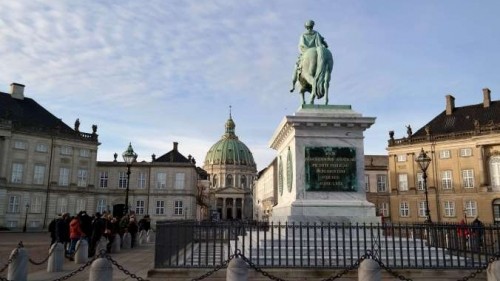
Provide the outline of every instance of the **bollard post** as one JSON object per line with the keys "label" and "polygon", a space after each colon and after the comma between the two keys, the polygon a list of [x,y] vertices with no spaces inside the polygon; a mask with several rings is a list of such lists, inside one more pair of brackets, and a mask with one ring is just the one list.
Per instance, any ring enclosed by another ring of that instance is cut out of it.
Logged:
{"label": "bollard post", "polygon": [[371,259],[366,259],[361,262],[361,263],[358,270],[358,280],[361,281],[381,281],[381,270],[379,265],[375,260]]}
{"label": "bollard post", "polygon": [[147,232],[146,237],[147,235],[146,240],[146,242],[149,243],[154,243],[155,241],[155,234],[150,228]]}
{"label": "bollard post", "polygon": [[139,234],[138,245],[142,245],[146,243],[147,239],[147,234],[145,230],[141,230]]}
{"label": "bollard post", "polygon": [[123,235],[123,238],[122,249],[130,249],[131,247],[131,234],[127,232],[126,231]]}
{"label": "bollard post", "polygon": [[102,251],[107,252],[107,245],[108,241],[106,237],[102,236],[99,241],[96,247],[96,255],[97,255]]}
{"label": "bollard post", "polygon": [[490,281],[495,281],[500,280],[500,261],[497,260],[489,264],[487,268],[487,280]]}
{"label": "bollard post", "polygon": [[58,242],[52,245],[49,251],[50,256],[49,257],[47,267],[47,272],[59,272],[63,270],[64,257],[65,251],[63,244],[62,244]]}
{"label": "bollard post", "polygon": [[113,272],[112,263],[104,257],[100,257],[95,260],[91,265],[89,275],[89,281],[104,281],[113,280]]}
{"label": "bollard post", "polygon": [[230,261],[227,268],[226,281],[247,281],[248,279],[248,268],[246,263],[240,256],[236,257]]}
{"label": "bollard post", "polygon": [[88,259],[88,243],[85,239],[81,239],[77,242],[76,247],[76,251],[74,257],[75,264],[82,264],[87,263]]}
{"label": "bollard post", "polygon": [[7,280],[12,280],[27,281],[28,271],[28,254],[26,248],[20,247],[13,250],[9,256],[9,260],[12,259],[12,261],[8,267]]}
{"label": "bollard post", "polygon": [[114,238],[112,243],[110,252],[112,253],[116,253],[120,252],[121,243],[121,239],[119,234],[115,234]]}

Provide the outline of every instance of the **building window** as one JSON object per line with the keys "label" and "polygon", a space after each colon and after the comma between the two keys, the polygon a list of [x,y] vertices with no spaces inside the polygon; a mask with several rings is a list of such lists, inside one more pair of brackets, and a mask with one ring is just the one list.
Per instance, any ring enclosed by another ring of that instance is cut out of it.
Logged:
{"label": "building window", "polygon": [[61,152],[59,152],[63,155],[71,155],[72,153],[72,147],[68,146],[62,146],[61,148]]}
{"label": "building window", "polygon": [[422,172],[418,172],[417,175],[417,186],[418,190],[423,191],[424,191],[424,183],[423,174]]}
{"label": "building window", "polygon": [[40,196],[32,196],[30,202],[30,213],[41,213],[42,204],[42,200]]}
{"label": "building window", "polygon": [[455,202],[451,201],[445,201],[444,204],[444,212],[445,212],[444,216],[447,217],[455,217]]}
{"label": "building window", "polygon": [[451,189],[452,187],[452,172],[451,170],[441,171],[441,178],[442,188],[445,189]]}
{"label": "building window", "polygon": [[145,206],[145,201],[143,200],[137,200],[136,203],[135,213],[139,215],[143,215],[144,214]]}
{"label": "building window", "polygon": [[29,228],[39,228],[41,223],[40,221],[29,221]]}
{"label": "building window", "polygon": [[387,192],[387,176],[385,175],[377,175],[377,191],[380,192]]}
{"label": "building window", "polygon": [[409,217],[410,215],[409,203],[406,201],[402,201],[404,202],[400,202],[400,206],[399,210],[400,212],[400,217]]}
{"label": "building window", "polygon": [[11,182],[14,183],[22,183],[24,165],[20,163],[13,163],[12,166]]}
{"label": "building window", "polygon": [[418,216],[421,217],[425,217],[426,215],[425,216],[426,206],[426,202],[424,201],[419,201],[418,204]]}
{"label": "building window", "polygon": [[387,202],[383,202],[378,204],[378,212],[377,210],[378,215],[382,216],[383,217],[388,217],[389,215],[389,204]]}
{"label": "building window", "polygon": [[103,212],[107,210],[106,205],[106,200],[104,199],[98,199],[97,201],[96,212],[98,212],[102,214]]}
{"label": "building window", "polygon": [[61,197],[60,196],[57,200],[57,204],[56,211],[58,214],[62,214],[67,213],[68,209],[68,203],[67,198]]}
{"label": "building window", "polygon": [[10,228],[17,228],[18,224],[18,223],[19,222],[10,220],[8,221],[7,222],[7,227]]}
{"label": "building window", "polygon": [[475,218],[477,215],[477,202],[475,201],[470,200],[466,200],[464,206],[465,204],[464,208],[466,217],[473,218]]}
{"label": "building window", "polygon": [[14,147],[15,149],[26,150],[27,148],[27,143],[24,141],[16,140],[14,143]]}
{"label": "building window", "polygon": [[127,186],[127,176],[126,172],[119,172],[119,177],[118,188],[126,188]]}
{"label": "building window", "polygon": [[463,157],[471,157],[472,155],[472,149],[470,148],[464,148],[460,149],[460,156]]}
{"label": "building window", "polygon": [[84,199],[77,199],[76,202],[75,213],[79,213],[81,211],[85,211],[86,209],[86,200]]}
{"label": "building window", "polygon": [[80,149],[79,152],[80,157],[84,157],[86,158],[90,157],[90,150],[88,149]]}
{"label": "building window", "polygon": [[41,152],[45,153],[48,152],[48,145],[43,143],[38,143],[37,145],[36,143],[35,151],[37,152]]}
{"label": "building window", "polygon": [[490,159],[490,164],[491,184],[492,186],[499,187],[500,185],[500,156],[495,156]]}
{"label": "building window", "polygon": [[446,159],[451,158],[451,154],[450,150],[441,150],[439,153],[439,158],[442,159]]}
{"label": "building window", "polygon": [[33,184],[44,184],[45,166],[45,165],[36,164],[34,167],[33,182]]}
{"label": "building window", "polygon": [[366,174],[364,175],[365,185],[365,191],[368,192],[370,191],[369,177],[370,176]]}
{"label": "building window", "polygon": [[70,172],[69,168],[60,168],[59,175],[59,185],[62,186],[68,186],[69,184],[69,172]]}
{"label": "building window", "polygon": [[232,187],[233,185],[233,178],[231,174],[230,174],[226,176],[226,187]]}
{"label": "building window", "polygon": [[474,174],[472,169],[465,169],[467,170],[462,170],[462,175],[463,187],[466,188],[474,188]]}
{"label": "building window", "polygon": [[101,171],[100,174],[99,187],[102,188],[107,188],[108,186],[108,172],[106,171]]}
{"label": "building window", "polygon": [[166,188],[167,174],[163,172],[159,172],[158,174],[157,172],[156,188],[159,189],[164,189]]}
{"label": "building window", "polygon": [[20,211],[19,212],[20,197],[16,195],[11,195],[9,198],[8,210],[6,211],[9,213],[19,213]]}
{"label": "building window", "polygon": [[78,177],[77,186],[80,187],[86,187],[87,185],[88,171],[85,169],[79,169],[78,172]]}
{"label": "building window", "polygon": [[174,215],[182,215],[183,213],[183,201],[177,200],[175,201],[174,202]]}
{"label": "building window", "polygon": [[247,183],[246,176],[244,175],[242,175],[240,180],[241,184],[241,188],[245,189],[247,187]]}
{"label": "building window", "polygon": [[185,173],[176,173],[175,176],[175,186],[174,184],[175,189],[184,189],[185,181]]}
{"label": "building window", "polygon": [[398,186],[400,191],[408,191],[408,179],[407,174],[399,174],[398,177]]}
{"label": "building window", "polygon": [[137,187],[140,189],[144,189],[146,186],[146,174],[143,172],[139,172],[138,176],[138,180]]}
{"label": "building window", "polygon": [[405,162],[407,161],[407,157],[404,153],[403,155],[397,155],[397,162]]}
{"label": "building window", "polygon": [[163,200],[160,200],[156,201],[156,207],[155,214],[158,215],[164,215],[165,205]]}

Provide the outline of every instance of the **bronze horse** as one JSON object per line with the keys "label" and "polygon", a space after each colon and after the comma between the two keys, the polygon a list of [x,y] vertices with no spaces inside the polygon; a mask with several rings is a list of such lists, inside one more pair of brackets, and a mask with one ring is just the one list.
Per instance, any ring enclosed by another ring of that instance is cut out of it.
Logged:
{"label": "bronze horse", "polygon": [[[328,93],[333,65],[333,57],[329,49],[322,46],[307,49],[303,54],[301,60],[299,70],[298,80],[301,86],[302,104],[306,104],[305,99],[305,92],[311,93],[309,103],[314,105],[314,100],[325,97],[325,105],[328,105]],[[290,91],[290,92],[294,92],[294,86]]]}

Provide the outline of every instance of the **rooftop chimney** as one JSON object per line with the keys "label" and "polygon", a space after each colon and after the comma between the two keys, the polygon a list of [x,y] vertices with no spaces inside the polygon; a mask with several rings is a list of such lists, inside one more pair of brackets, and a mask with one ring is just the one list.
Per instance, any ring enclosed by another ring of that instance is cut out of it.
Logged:
{"label": "rooftop chimney", "polygon": [[173,149],[174,151],[178,151],[178,142],[173,142]]}
{"label": "rooftop chimney", "polygon": [[490,89],[486,88],[485,88],[481,91],[483,91],[483,107],[486,108],[490,107],[491,101],[491,97],[490,93],[491,93]]}
{"label": "rooftop chimney", "polygon": [[455,98],[451,95],[446,95],[446,115],[451,115],[453,112],[455,108]]}
{"label": "rooftop chimney", "polygon": [[9,86],[11,86],[11,92],[12,98],[19,99],[19,100],[23,100],[24,98],[24,91],[25,85],[20,84],[16,83],[13,83]]}

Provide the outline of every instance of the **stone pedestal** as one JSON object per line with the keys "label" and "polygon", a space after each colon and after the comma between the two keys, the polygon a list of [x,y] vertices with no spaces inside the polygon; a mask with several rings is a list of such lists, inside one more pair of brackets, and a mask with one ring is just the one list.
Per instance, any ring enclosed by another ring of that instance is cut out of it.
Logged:
{"label": "stone pedestal", "polygon": [[353,111],[349,105],[304,105],[292,116],[286,116],[279,125],[270,141],[270,147],[277,151],[277,159],[278,193],[275,199],[277,205],[273,208],[271,220],[275,222],[313,222],[376,223],[380,222],[373,204],[367,201],[364,186],[364,139],[363,132],[376,122],[374,117],[364,117],[360,114]]}

